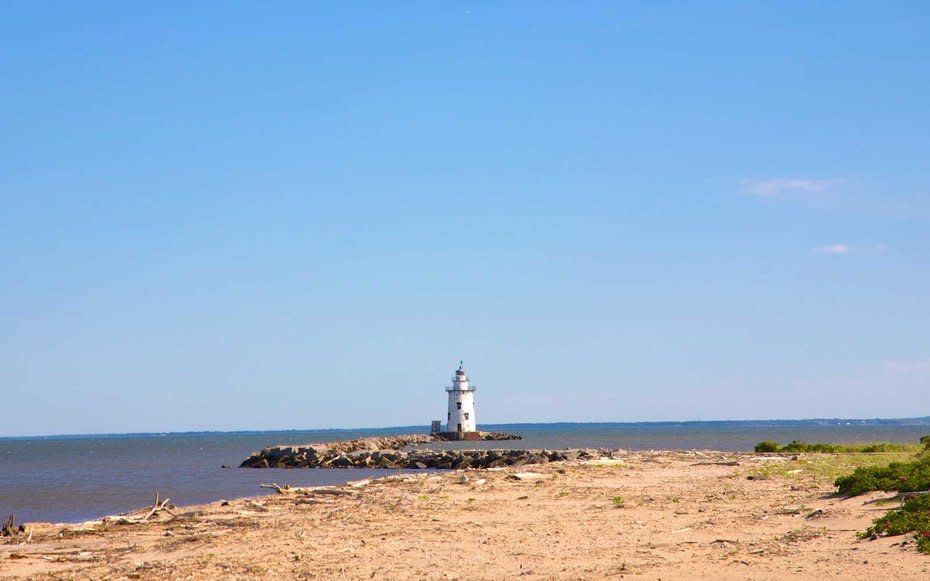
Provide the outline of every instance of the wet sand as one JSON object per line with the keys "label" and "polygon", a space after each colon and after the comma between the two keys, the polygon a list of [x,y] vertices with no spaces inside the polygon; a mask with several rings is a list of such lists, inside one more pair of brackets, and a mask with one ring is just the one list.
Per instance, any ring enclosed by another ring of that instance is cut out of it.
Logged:
{"label": "wet sand", "polygon": [[[174,509],[177,518],[161,513],[144,523],[91,522],[80,525],[26,524],[31,537],[0,539],[0,578],[223,579],[684,579],[930,579],[930,556],[918,554],[909,535],[862,542],[854,535],[887,509],[867,502],[883,496],[879,493],[850,499],[836,498],[828,479],[785,465],[793,460],[711,452],[628,452],[621,461],[553,463],[495,470],[471,470],[393,476],[315,493],[291,493]],[[773,462],[783,463],[791,477],[747,478]],[[711,463],[736,460],[738,465]]]}

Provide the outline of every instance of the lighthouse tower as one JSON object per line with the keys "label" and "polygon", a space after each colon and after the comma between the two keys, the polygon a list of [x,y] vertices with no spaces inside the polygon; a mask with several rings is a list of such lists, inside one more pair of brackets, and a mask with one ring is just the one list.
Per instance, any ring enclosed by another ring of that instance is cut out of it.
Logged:
{"label": "lighthouse tower", "polygon": [[469,380],[461,361],[460,365],[452,379],[452,387],[446,387],[448,398],[447,433],[457,434],[458,439],[474,439],[477,434],[475,414],[474,395],[475,387],[469,384]]}

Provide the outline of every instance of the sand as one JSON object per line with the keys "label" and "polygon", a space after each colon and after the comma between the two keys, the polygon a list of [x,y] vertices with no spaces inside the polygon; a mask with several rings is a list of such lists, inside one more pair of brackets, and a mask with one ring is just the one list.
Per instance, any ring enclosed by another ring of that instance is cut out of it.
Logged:
{"label": "sand", "polygon": [[486,471],[460,471],[391,476],[340,488],[342,494],[279,494],[176,509],[179,518],[139,524],[27,525],[32,538],[0,539],[0,578],[227,579],[906,579],[930,578],[930,556],[917,553],[909,536],[859,541],[855,535],[886,509],[871,503],[880,493],[845,500],[834,496],[829,481],[801,471],[764,479],[746,479],[766,463],[793,460],[726,454],[740,465],[700,464],[725,458],[714,452],[643,452],[626,454],[623,460],[600,463],[556,463]]}

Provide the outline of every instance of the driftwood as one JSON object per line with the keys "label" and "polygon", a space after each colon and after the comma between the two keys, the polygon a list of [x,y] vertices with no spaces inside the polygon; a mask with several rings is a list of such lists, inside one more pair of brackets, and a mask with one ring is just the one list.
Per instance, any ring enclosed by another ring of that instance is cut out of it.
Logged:
{"label": "driftwood", "polygon": [[5,522],[0,532],[0,536],[14,536],[25,532],[25,527],[21,525],[17,527],[15,518],[15,514],[11,514]]}
{"label": "driftwood", "polygon": [[877,498],[864,502],[865,505],[891,502],[899,500],[903,503],[903,501],[909,498],[930,494],[930,491],[914,491],[912,492],[900,492],[892,496]]}
{"label": "driftwood", "polygon": [[739,462],[736,460],[722,460],[718,461],[704,461],[698,462],[691,464],[691,466],[712,465],[734,466],[738,466]]}
{"label": "driftwood", "polygon": [[321,504],[323,501],[313,498],[299,498],[294,501],[294,505],[308,505]]}
{"label": "driftwood", "polygon": [[273,483],[269,484],[259,484],[260,488],[273,489],[279,494],[284,494],[295,493],[302,489],[298,488],[293,488],[286,484],[283,487],[278,485],[277,483]]}
{"label": "driftwood", "polygon": [[349,495],[353,494],[353,491],[346,490],[334,488],[312,488],[308,490],[308,494],[315,494],[337,496]]}
{"label": "driftwood", "polygon": [[257,502],[247,498],[246,503],[246,507],[254,511],[261,512],[266,512],[269,510],[261,503]]}
{"label": "driftwood", "polygon": [[155,500],[149,512],[140,521],[144,522],[154,515],[159,512],[166,512],[173,517],[178,516],[170,511],[169,499],[159,502],[159,495],[156,491]]}
{"label": "driftwood", "polygon": [[336,488],[326,487],[292,487],[286,484],[282,487],[275,482],[270,484],[260,484],[261,488],[273,489],[279,494],[322,495],[331,495],[335,496],[344,495],[351,495],[353,491]]}
{"label": "driftwood", "polygon": [[166,513],[176,519],[178,515],[171,511],[176,507],[168,503],[170,499],[161,500],[159,493],[156,492],[155,498],[152,507],[141,509],[117,516],[105,517],[101,520],[113,524],[134,524],[145,523],[153,516],[160,513]]}
{"label": "driftwood", "polygon": [[903,499],[930,494],[930,491],[913,491],[911,492],[901,492],[894,498],[899,499]]}
{"label": "driftwood", "polygon": [[528,480],[532,480],[544,478],[544,474],[533,472],[521,472],[517,473],[514,473],[507,476],[508,479],[521,481]]}

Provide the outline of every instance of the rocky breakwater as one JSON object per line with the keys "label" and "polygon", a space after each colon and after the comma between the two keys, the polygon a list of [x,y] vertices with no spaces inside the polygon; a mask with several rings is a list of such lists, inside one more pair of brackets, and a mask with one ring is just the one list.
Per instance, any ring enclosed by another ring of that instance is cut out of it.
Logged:
{"label": "rocky breakwater", "polygon": [[[475,440],[490,441],[522,440],[522,436],[517,434],[502,432],[478,432],[478,436]],[[458,434],[454,432],[440,432],[430,435],[434,440],[441,441],[453,441],[458,440]]]}
{"label": "rocky breakwater", "polygon": [[576,460],[589,460],[612,457],[621,451],[598,449],[564,450],[530,449],[526,450],[454,450],[402,449],[414,444],[431,442],[430,436],[402,436],[387,438],[371,438],[333,443],[270,447],[254,453],[242,463],[240,467],[261,468],[372,468],[397,469],[443,469],[488,468]]}
{"label": "rocky breakwater", "polygon": [[302,445],[283,445],[268,447],[252,454],[239,466],[260,468],[277,467],[343,467],[331,464],[335,459],[364,452],[373,452],[391,450],[400,450],[411,445],[429,443],[434,441],[431,435],[408,435],[361,438],[343,441]]}

